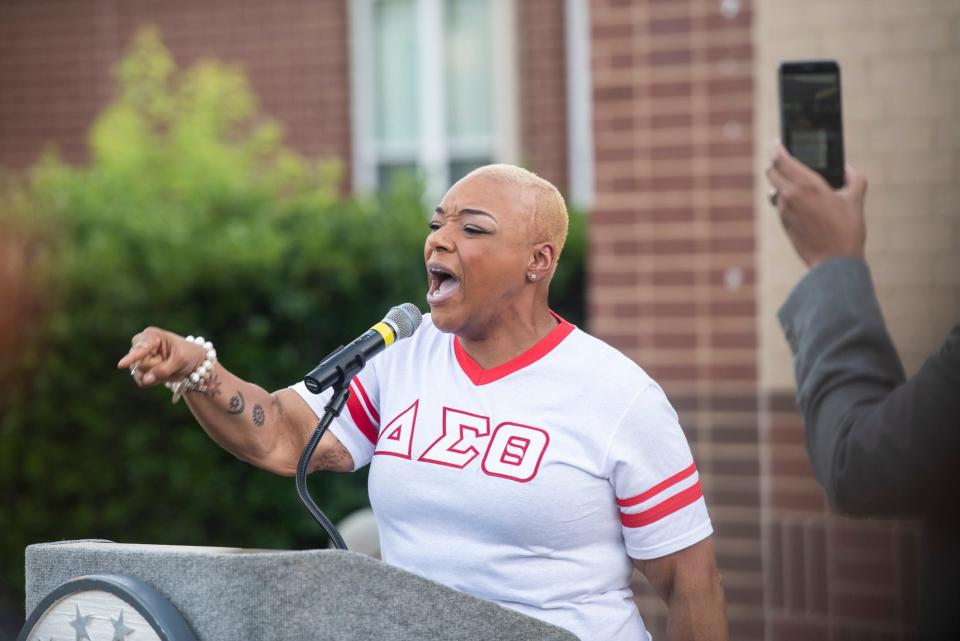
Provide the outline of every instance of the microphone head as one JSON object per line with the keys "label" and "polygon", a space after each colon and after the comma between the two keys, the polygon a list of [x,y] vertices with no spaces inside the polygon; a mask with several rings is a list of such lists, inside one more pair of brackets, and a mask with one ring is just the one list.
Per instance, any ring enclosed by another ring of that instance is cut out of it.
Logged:
{"label": "microphone head", "polygon": [[422,312],[414,305],[410,303],[404,303],[390,309],[384,320],[394,326],[397,332],[397,340],[407,338],[411,336],[418,329],[422,322]]}

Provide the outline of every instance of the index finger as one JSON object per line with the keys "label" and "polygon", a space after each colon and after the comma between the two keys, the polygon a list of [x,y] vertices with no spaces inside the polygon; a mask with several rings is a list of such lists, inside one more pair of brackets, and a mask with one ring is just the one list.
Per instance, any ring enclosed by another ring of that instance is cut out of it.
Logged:
{"label": "index finger", "polygon": [[772,151],[771,165],[787,180],[791,182],[798,182],[819,175],[791,155],[781,143],[777,143]]}
{"label": "index finger", "polygon": [[118,369],[126,368],[140,360],[154,351],[159,341],[158,337],[148,337],[143,339],[135,344],[127,354],[117,364]]}

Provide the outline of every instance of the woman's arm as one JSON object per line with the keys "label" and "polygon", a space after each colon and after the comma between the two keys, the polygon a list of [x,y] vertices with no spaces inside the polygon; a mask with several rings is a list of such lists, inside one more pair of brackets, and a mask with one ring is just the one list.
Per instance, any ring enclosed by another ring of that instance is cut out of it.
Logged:
{"label": "woman's arm", "polygon": [[[316,426],[317,418],[307,404],[292,390],[286,389],[271,393],[234,375],[218,362],[213,367],[204,392],[188,391],[184,397],[191,411],[208,435],[222,447],[241,459],[263,469],[286,476],[294,475],[303,449]],[[190,374],[207,356],[203,348],[172,332],[151,327],[133,337],[131,351],[118,362],[118,368],[135,368],[133,378],[139,387],[150,387],[169,381],[177,381]],[[328,431],[322,438],[311,461],[310,471],[320,470],[349,471],[353,469],[352,457],[335,436]]]}
{"label": "woman's arm", "polygon": [[721,577],[716,567],[713,541],[712,536],[684,549],[657,559],[644,560],[634,560],[634,566],[644,574],[668,607],[667,636],[670,641],[727,641],[729,637],[725,609],[725,600]]}

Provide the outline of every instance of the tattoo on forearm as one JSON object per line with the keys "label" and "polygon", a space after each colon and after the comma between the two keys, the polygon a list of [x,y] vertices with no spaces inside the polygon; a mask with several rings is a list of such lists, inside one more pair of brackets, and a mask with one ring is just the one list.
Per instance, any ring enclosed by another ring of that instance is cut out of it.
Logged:
{"label": "tattoo on forearm", "polygon": [[220,386],[221,388],[221,382],[218,376],[213,374],[206,384],[206,389],[203,394],[208,398],[212,399],[221,394]]}
{"label": "tattoo on forearm", "polygon": [[265,414],[264,410],[262,406],[256,403],[252,411],[252,415],[254,424],[258,427],[263,427],[265,420]]}
{"label": "tattoo on forearm", "polygon": [[242,392],[238,391],[229,399],[227,413],[234,415],[239,415],[245,410],[245,403]]}

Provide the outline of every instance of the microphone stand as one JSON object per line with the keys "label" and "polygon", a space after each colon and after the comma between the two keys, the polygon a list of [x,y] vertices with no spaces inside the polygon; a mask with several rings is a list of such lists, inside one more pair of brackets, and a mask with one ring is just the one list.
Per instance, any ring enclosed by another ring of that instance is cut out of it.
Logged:
{"label": "microphone stand", "polygon": [[314,453],[323,435],[334,419],[339,416],[349,396],[349,384],[353,377],[341,381],[333,387],[333,394],[325,408],[325,412],[308,442],[301,456],[296,473],[296,486],[298,495],[306,508],[327,534],[336,549],[347,550],[347,545],[336,528],[317,506],[310,495],[307,486],[306,479],[308,464]]}

